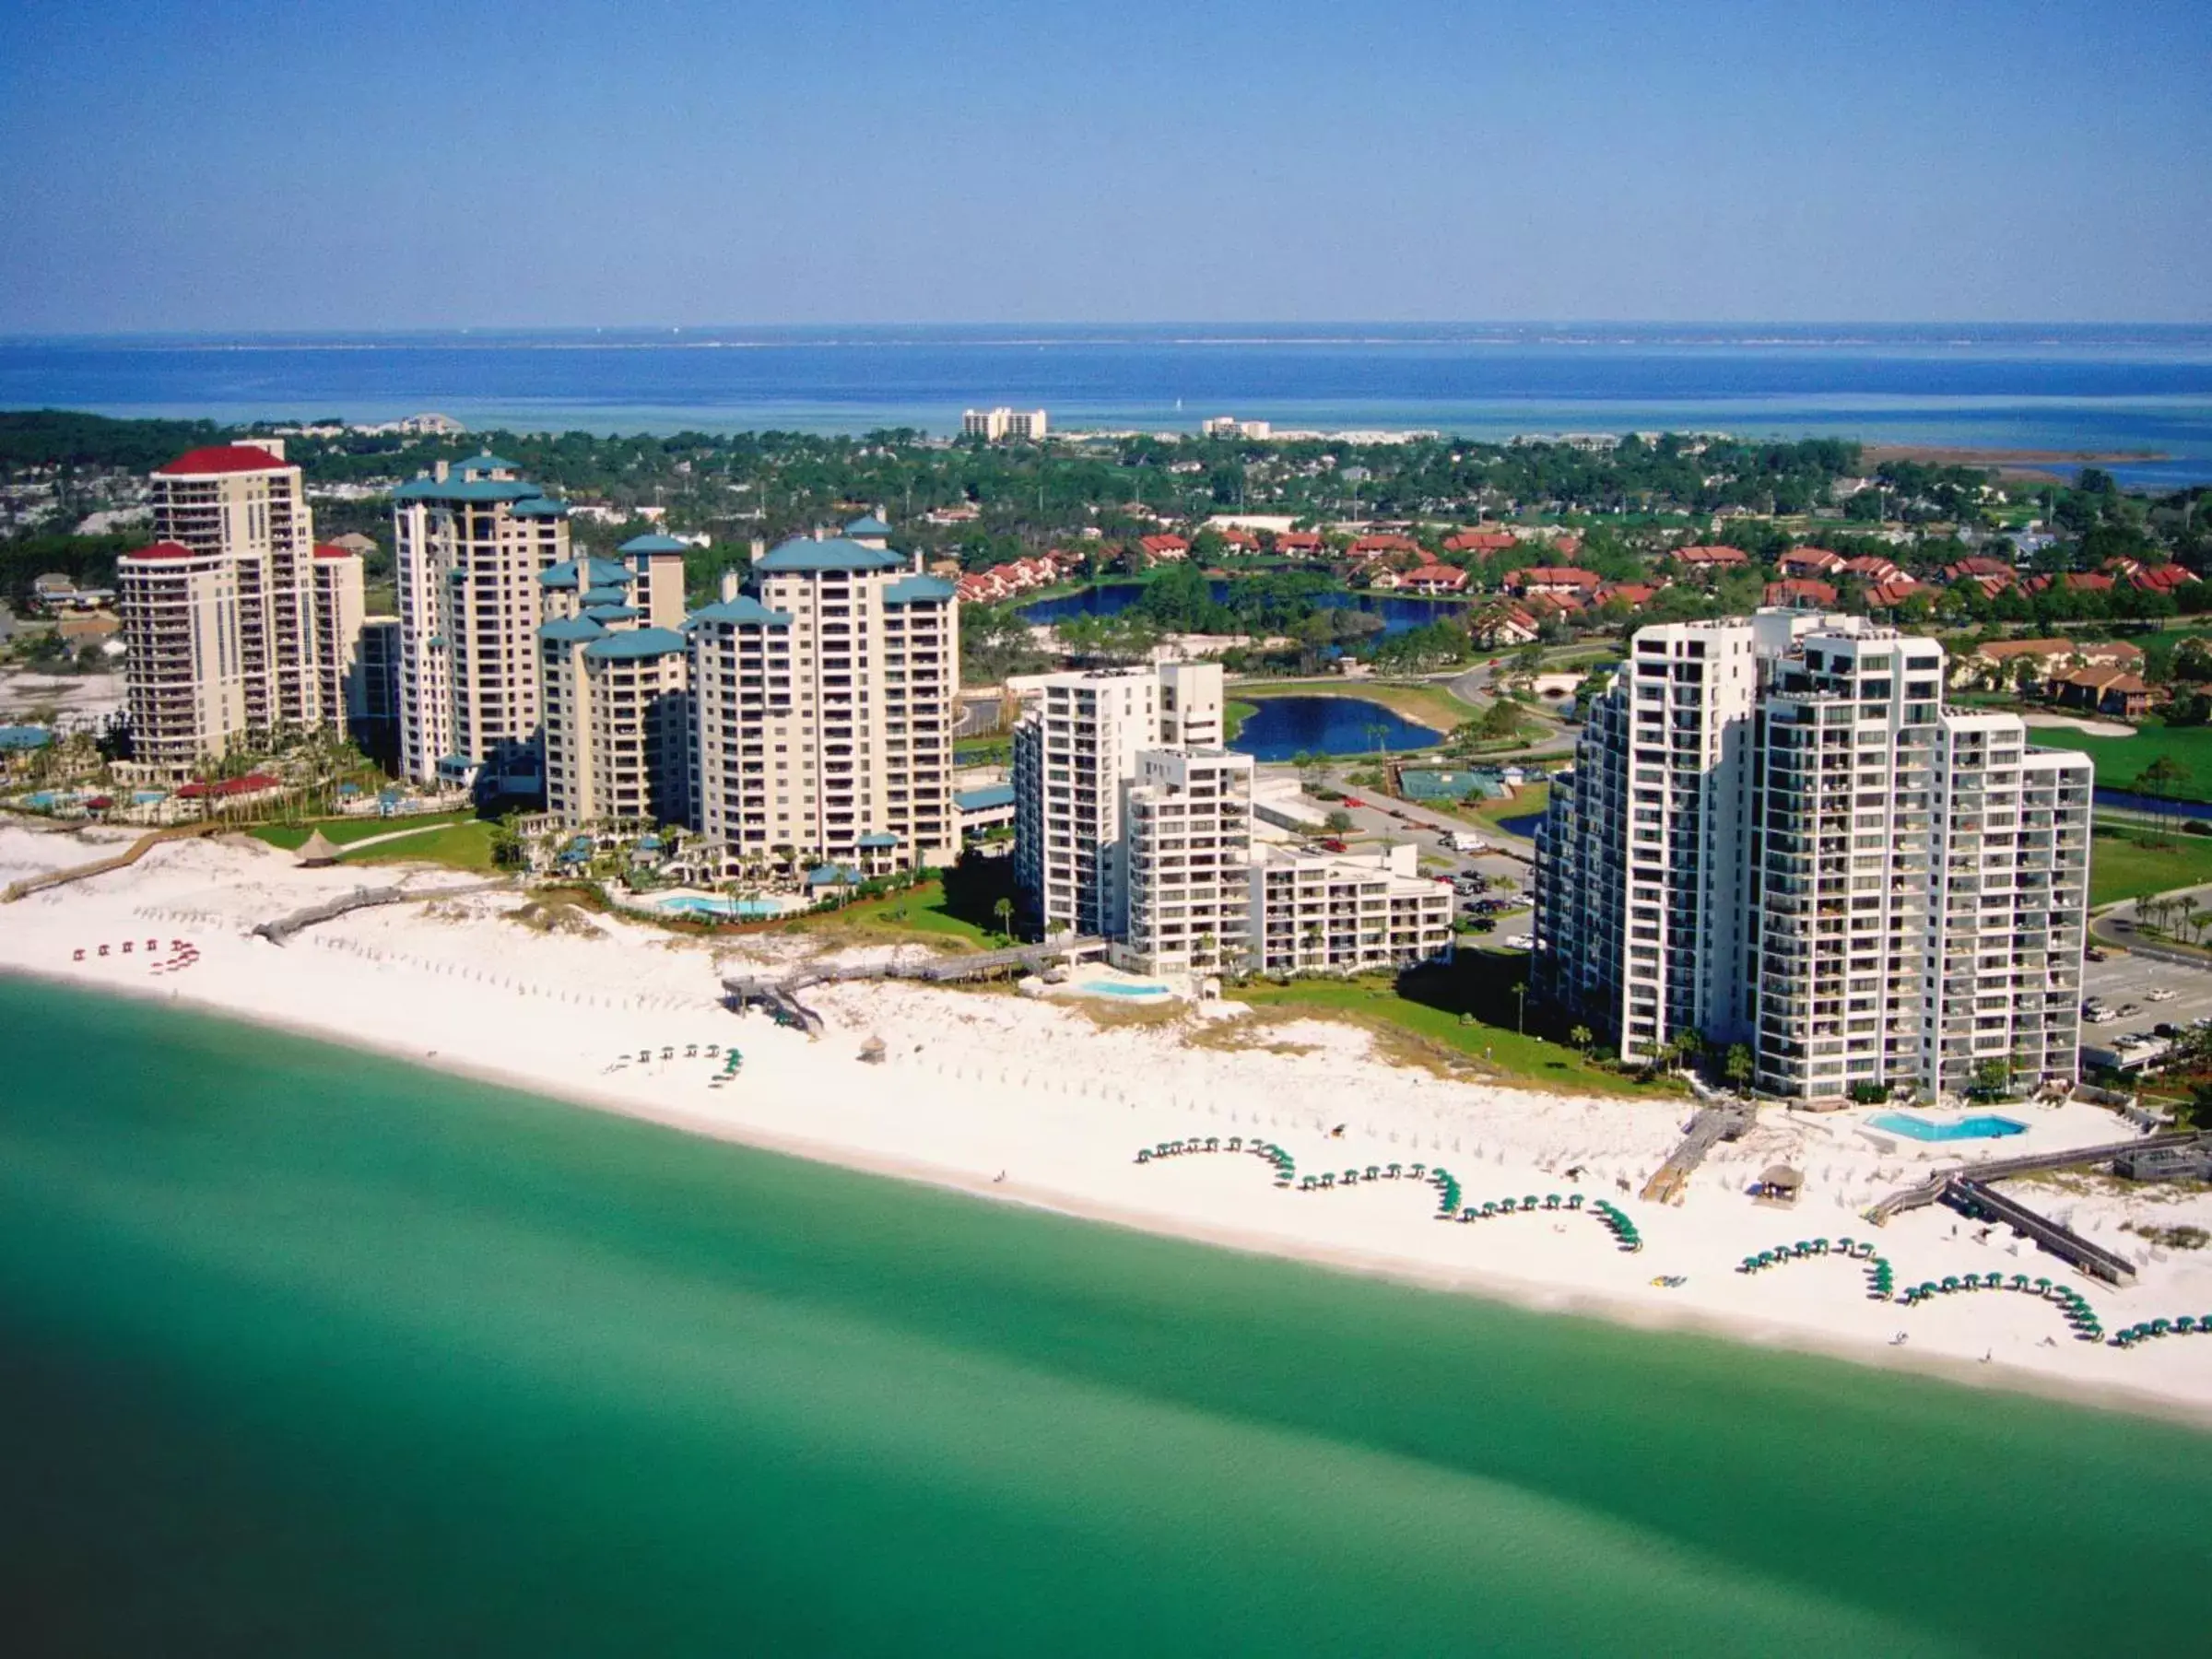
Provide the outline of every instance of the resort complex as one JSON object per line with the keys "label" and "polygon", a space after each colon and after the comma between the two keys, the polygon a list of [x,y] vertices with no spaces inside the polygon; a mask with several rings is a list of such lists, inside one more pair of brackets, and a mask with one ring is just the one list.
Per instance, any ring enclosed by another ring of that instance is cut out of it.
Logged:
{"label": "resort complex", "polygon": [[1645,628],[1591,712],[1570,772],[1556,780],[1537,846],[1537,993],[1590,1024],[1627,1059],[1655,1059],[1683,1043],[1747,1046],[1760,1092],[1808,1101],[1907,1088],[1931,1099],[1998,1079],[2069,1084],[2075,1079],[2088,866],[2091,762],[2078,752],[2032,747],[2019,715],[1946,708],[1944,652],[1936,642],[1856,619],[1772,610],[1742,620]]}

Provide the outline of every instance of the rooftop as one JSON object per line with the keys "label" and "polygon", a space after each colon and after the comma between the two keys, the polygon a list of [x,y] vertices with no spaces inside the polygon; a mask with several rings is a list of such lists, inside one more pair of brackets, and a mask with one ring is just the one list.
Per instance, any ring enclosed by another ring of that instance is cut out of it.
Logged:
{"label": "rooftop", "polygon": [[688,544],[663,533],[646,533],[621,544],[618,551],[625,555],[642,553],[683,553],[689,550]]}
{"label": "rooftop", "polygon": [[783,542],[755,563],[757,571],[774,573],[841,571],[881,571],[903,568],[905,559],[886,549],[870,548],[842,537],[823,539],[795,538]]}
{"label": "rooftop", "polygon": [[547,588],[564,589],[583,585],[593,589],[618,587],[633,582],[636,579],[635,573],[617,563],[587,557],[553,564],[539,574],[538,582]]}
{"label": "rooftop", "polygon": [[696,621],[780,627],[789,627],[793,619],[789,614],[774,611],[749,595],[740,595],[735,598],[708,605],[692,613],[691,620]]}
{"label": "rooftop", "polygon": [[584,655],[594,660],[642,660],[688,651],[688,643],[684,635],[673,629],[659,628],[646,628],[625,632],[609,634],[586,646]]}
{"label": "rooftop", "polygon": [[954,583],[940,577],[922,575],[907,577],[886,585],[882,597],[887,605],[948,600],[957,596],[958,589]]}
{"label": "rooftop", "polygon": [[264,449],[249,444],[228,444],[192,449],[155,470],[158,477],[206,476],[283,470],[292,465]]}

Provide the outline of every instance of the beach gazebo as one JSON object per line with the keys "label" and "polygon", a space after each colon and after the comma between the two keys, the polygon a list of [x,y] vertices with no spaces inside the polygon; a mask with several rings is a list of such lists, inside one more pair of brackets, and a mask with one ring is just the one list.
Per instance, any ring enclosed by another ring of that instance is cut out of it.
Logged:
{"label": "beach gazebo", "polygon": [[1801,1192],[1804,1180],[1802,1172],[1789,1166],[1778,1164],[1769,1167],[1762,1172],[1753,1189],[1755,1202],[1783,1207],[1794,1206]]}
{"label": "beach gazebo", "polygon": [[327,839],[318,826],[299,850],[299,863],[303,867],[327,867],[335,864],[341,854],[341,849]]}

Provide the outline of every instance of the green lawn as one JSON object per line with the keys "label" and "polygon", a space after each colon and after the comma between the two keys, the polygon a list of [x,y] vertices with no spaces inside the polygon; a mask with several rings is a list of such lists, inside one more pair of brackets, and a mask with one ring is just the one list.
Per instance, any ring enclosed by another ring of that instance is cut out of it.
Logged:
{"label": "green lawn", "polygon": [[[1396,977],[1300,980],[1284,986],[1257,982],[1229,990],[1226,995],[1253,1006],[1347,1020],[1382,1033],[1401,1032],[1425,1045],[1464,1055],[1505,1081],[1559,1090],[1615,1094],[1646,1094],[1678,1089],[1679,1084],[1644,1084],[1598,1066],[1564,1043],[1536,1034],[1549,1030],[1539,1009],[1528,1008],[1529,1034],[1517,1031],[1512,986],[1525,977],[1525,957],[1464,948],[1455,963],[1420,968]],[[1475,1023],[1462,1024],[1462,1012],[1475,1015]]]}
{"label": "green lawn", "polygon": [[319,829],[328,841],[342,847],[371,837],[429,825],[452,825],[475,821],[473,813],[458,812],[402,818],[359,817],[311,820],[294,824],[273,824],[255,827],[247,832],[269,844],[291,851],[304,844],[312,830]]}
{"label": "green lawn", "polygon": [[1381,704],[1408,720],[1448,733],[1479,712],[1440,685],[1426,683],[1399,683],[1327,678],[1306,680],[1241,682],[1232,688],[1235,699],[1253,703],[1270,698],[1294,696],[1331,696]]}
{"label": "green lawn", "polygon": [[343,848],[374,837],[406,830],[421,830],[346,859],[347,865],[376,865],[427,861],[465,871],[490,874],[495,867],[492,856],[492,823],[465,812],[393,818],[371,817],[259,826],[247,832],[270,844],[289,851],[302,846],[313,830],[321,830],[325,839]]}
{"label": "green lawn", "polygon": [[994,906],[1000,898],[1014,898],[1012,859],[967,857],[941,878],[934,878],[906,891],[853,903],[833,913],[801,918],[787,925],[793,930],[822,935],[840,943],[912,937],[951,942],[976,948],[997,948],[1006,942],[999,932]]}
{"label": "green lawn", "polygon": [[2212,881],[2212,838],[2178,834],[2169,836],[2148,830],[2100,829],[2094,834],[2090,867],[2090,903],[2092,907]]}
{"label": "green lawn", "polygon": [[374,865],[429,862],[472,873],[493,874],[496,869],[493,854],[493,824],[487,820],[465,818],[425,834],[409,836],[369,850],[345,861],[347,865]]}
{"label": "green lawn", "polygon": [[2128,789],[2153,760],[2166,757],[2186,770],[2187,776],[2159,793],[2177,798],[2212,802],[2212,727],[2169,728],[2148,724],[2129,737],[2095,737],[2068,727],[2030,727],[2030,740],[2040,746],[2077,749],[2088,754],[2096,766],[2096,782],[2105,787]]}
{"label": "green lawn", "polygon": [[1225,702],[1223,722],[1224,725],[1224,741],[1233,741],[1246,720],[1259,712],[1257,703],[1232,698]]}

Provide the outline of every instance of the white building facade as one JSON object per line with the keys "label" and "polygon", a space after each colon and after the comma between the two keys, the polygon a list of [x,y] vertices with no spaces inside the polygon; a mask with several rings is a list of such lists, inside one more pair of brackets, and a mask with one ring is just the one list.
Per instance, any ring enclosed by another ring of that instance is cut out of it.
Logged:
{"label": "white building facade", "polygon": [[1752,1049],[1757,1088],[1784,1098],[1818,1100],[1908,1087],[1924,1098],[1959,1093],[1999,1068],[2026,1080],[2076,1077],[2092,778],[2086,756],[2031,748],[2018,715],[1946,711],[1941,647],[1853,618],[1759,616],[1750,620],[1640,629],[1614,686],[1593,710],[1571,774],[1557,780],[1538,846],[1535,989],[1639,1060],[1660,1055],[1683,1034]]}
{"label": "white building facade", "polygon": [[1048,937],[1064,933],[1118,938],[1126,929],[1129,908],[1128,851],[1124,820],[1124,786],[1138,776],[1138,757],[1147,749],[1218,749],[1221,741],[1222,673],[1218,664],[1179,664],[1044,675],[1014,683],[1026,707],[1014,731],[1017,877],[1033,920]]}
{"label": "white building facade", "polygon": [[1391,969],[1449,957],[1452,951],[1453,896],[1449,886],[1418,875],[1418,847],[1409,841],[1377,849],[1336,854],[1281,844],[1255,847],[1249,869],[1248,907],[1251,970],[1270,975],[1352,974]]}
{"label": "white building facade", "polygon": [[958,855],[959,830],[952,798],[951,741],[958,716],[959,641],[957,590],[885,547],[827,537],[789,541],[755,560],[748,592],[726,578],[723,596],[689,619],[699,829],[719,848],[726,874],[797,858],[871,873],[896,867],[947,865]]}
{"label": "white building facade", "polygon": [[1248,756],[1208,747],[1142,750],[1136,757],[1135,777],[1123,782],[1122,816],[1126,828],[1128,906],[1124,926],[1111,953],[1118,965],[1137,972],[1214,974],[1242,971],[1248,959],[1250,907],[1247,875],[1251,854],[1253,759]]}
{"label": "white building facade", "polygon": [[300,468],[284,461],[281,441],[272,439],[191,450],[149,475],[149,494],[156,541],[119,565],[117,597],[124,645],[125,707],[131,716],[134,762],[162,777],[181,777],[240,743],[284,730],[347,729],[346,676],[358,657],[363,589],[360,559],[342,548],[315,547]]}
{"label": "white building facade", "polygon": [[403,775],[417,782],[535,794],[543,788],[536,629],[543,619],[538,577],[570,558],[568,509],[520,477],[514,464],[487,453],[437,468],[393,492],[401,636],[400,759]]}

